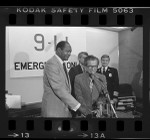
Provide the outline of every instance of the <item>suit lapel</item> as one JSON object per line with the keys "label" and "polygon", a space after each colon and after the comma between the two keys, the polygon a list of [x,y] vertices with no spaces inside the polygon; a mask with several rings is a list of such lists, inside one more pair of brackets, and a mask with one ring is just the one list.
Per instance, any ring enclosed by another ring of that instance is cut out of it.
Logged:
{"label": "suit lapel", "polygon": [[85,87],[89,90],[86,91],[89,91],[88,94],[91,94],[91,90],[89,84],[90,86],[90,82],[88,74],[85,72],[84,75],[84,82],[82,82],[86,84],[84,85],[88,85]]}
{"label": "suit lapel", "polygon": [[110,67],[108,67],[106,71],[107,75],[110,71]]}
{"label": "suit lapel", "polygon": [[109,70],[109,66],[106,71],[107,74]]}
{"label": "suit lapel", "polygon": [[[71,91],[70,78],[69,79],[69,84],[65,73],[65,72],[62,65],[59,61],[55,55],[54,58],[55,60],[54,61],[56,62],[60,69],[62,73],[65,80],[66,84],[70,89]],[[69,78],[69,73],[68,76]]]}
{"label": "suit lapel", "polygon": [[100,66],[99,71],[102,75],[102,67],[101,68]]}
{"label": "suit lapel", "polygon": [[94,78],[95,86],[99,93],[100,91],[101,93],[101,89],[100,82],[97,78]]}
{"label": "suit lapel", "polygon": [[79,73],[83,73],[82,69],[79,63],[78,67],[78,71]]}

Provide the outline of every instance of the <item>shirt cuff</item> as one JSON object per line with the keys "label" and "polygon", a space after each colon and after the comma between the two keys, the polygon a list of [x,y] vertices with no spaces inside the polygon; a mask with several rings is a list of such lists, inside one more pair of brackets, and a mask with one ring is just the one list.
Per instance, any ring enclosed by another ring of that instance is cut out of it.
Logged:
{"label": "shirt cuff", "polygon": [[80,102],[73,110],[76,112],[81,105]]}
{"label": "shirt cuff", "polygon": [[118,94],[120,94],[116,91],[115,90],[113,95],[118,97]]}

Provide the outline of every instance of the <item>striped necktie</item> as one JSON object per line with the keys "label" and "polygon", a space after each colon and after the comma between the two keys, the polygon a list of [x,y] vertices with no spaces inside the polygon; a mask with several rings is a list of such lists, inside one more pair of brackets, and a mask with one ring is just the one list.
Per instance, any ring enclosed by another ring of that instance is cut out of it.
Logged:
{"label": "striped necktie", "polygon": [[91,92],[92,94],[93,88],[93,81],[90,77],[90,86],[89,84]]}

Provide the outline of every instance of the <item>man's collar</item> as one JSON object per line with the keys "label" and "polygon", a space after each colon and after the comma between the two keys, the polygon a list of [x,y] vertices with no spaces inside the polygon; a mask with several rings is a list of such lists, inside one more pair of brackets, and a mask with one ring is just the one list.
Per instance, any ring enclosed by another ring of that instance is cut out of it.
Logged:
{"label": "man's collar", "polygon": [[84,70],[84,68],[82,64],[80,62],[79,64],[81,68],[83,72]]}
{"label": "man's collar", "polygon": [[[105,71],[109,68],[107,67],[109,66],[105,67]],[[103,69],[103,65],[101,68]]]}
{"label": "man's collar", "polygon": [[62,60],[56,53],[55,55],[61,64],[63,64],[64,60],[63,62]]}
{"label": "man's collar", "polygon": [[82,68],[83,65],[80,63],[79,64]]}

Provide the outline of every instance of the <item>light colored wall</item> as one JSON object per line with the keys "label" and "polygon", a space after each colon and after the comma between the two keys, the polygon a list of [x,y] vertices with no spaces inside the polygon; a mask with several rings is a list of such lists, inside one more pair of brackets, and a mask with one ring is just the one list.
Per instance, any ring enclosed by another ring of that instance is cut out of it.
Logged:
{"label": "light colored wall", "polygon": [[142,89],[139,85],[139,79],[141,74],[143,58],[143,28],[136,28],[134,31],[128,30],[123,31],[119,32],[119,71],[120,83],[127,83],[131,84],[133,89],[135,93],[138,98],[142,98]]}
{"label": "light colored wall", "polygon": [[[96,56],[100,59],[103,54],[107,54],[109,55],[111,60],[109,65],[114,67],[118,69],[119,52],[118,49],[119,51],[118,40],[118,32],[108,31],[109,30],[98,29],[88,28],[87,31],[86,35],[87,41],[86,39],[87,52]],[[101,62],[100,65],[101,67]]]}

